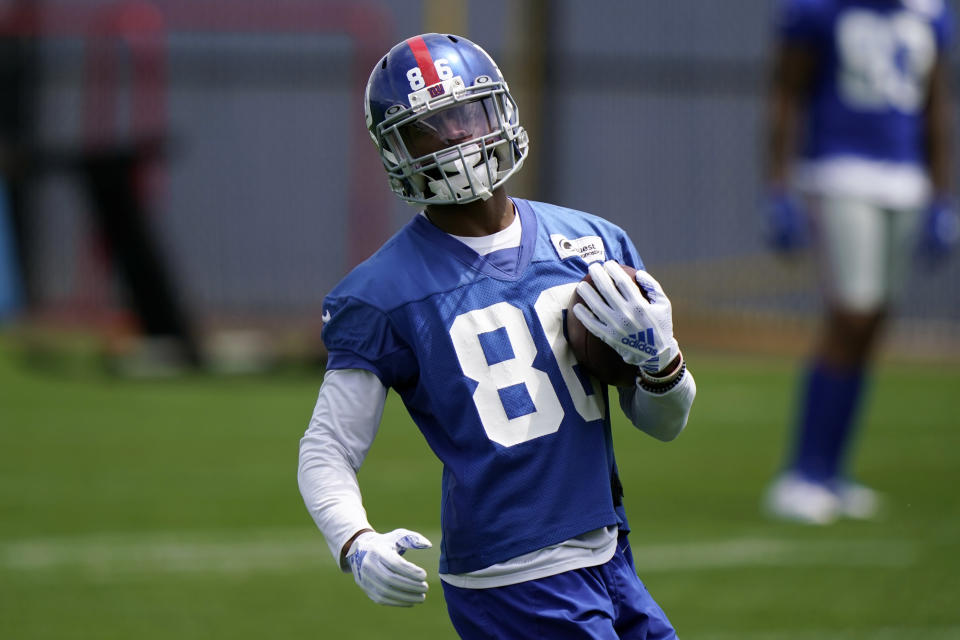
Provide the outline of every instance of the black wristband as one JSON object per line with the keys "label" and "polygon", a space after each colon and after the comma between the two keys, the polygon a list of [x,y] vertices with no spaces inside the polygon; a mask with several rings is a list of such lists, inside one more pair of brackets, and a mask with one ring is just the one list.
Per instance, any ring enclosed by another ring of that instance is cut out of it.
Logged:
{"label": "black wristband", "polygon": [[671,379],[667,382],[660,383],[655,381],[649,376],[642,373],[637,377],[637,382],[640,387],[646,391],[658,394],[662,394],[672,389],[678,385],[684,377],[686,369],[685,361],[681,361],[681,365],[678,373]]}

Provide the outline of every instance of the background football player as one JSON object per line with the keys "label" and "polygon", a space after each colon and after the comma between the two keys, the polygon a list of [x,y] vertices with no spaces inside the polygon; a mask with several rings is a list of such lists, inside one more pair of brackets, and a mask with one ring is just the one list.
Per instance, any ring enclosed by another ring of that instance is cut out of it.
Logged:
{"label": "background football player", "polygon": [[[867,519],[876,513],[880,502],[875,492],[846,478],[844,467],[865,385],[865,373],[886,317],[903,286],[917,241],[928,264],[942,260],[957,242],[958,224],[950,199],[950,141],[946,51],[952,35],[951,16],[942,0],[787,0],[781,3],[777,32],[779,40],[770,105],[768,232],[774,248],[786,252],[804,246],[812,232],[826,305],[826,320],[805,374],[795,437],[785,471],[768,490],[765,506],[774,516],[823,525],[843,516]],[[791,168],[792,155],[799,146],[798,162]],[[790,186],[804,199],[793,199]]]}
{"label": "background football player", "polygon": [[[619,390],[621,407],[636,427],[661,440],[672,440],[685,427],[696,389],[673,334],[670,303],[657,282],[645,270],[634,246],[620,229],[601,218],[551,205],[508,197],[502,185],[519,169],[528,152],[527,135],[519,123],[517,107],[496,64],[479,46],[454,35],[426,34],[398,43],[372,70],[365,96],[366,120],[395,194],[424,209],[369,259],[352,271],[325,299],[323,337],[330,359],[313,416],[300,445],[300,492],[338,563],[375,602],[402,607],[425,600],[427,572],[401,557],[406,550],[431,546],[423,535],[406,529],[377,533],[366,518],[356,475],[378,430],[388,387],[396,391],[443,467],[440,572],[449,615],[461,637],[588,637],[675,638],[673,627],[635,574],[612,443],[607,388],[582,373],[563,334],[564,312],[576,289],[587,300],[574,313],[596,334],[638,368],[636,383]],[[620,336],[650,331],[656,336],[652,350],[623,344]],[[617,262],[639,269],[635,282]],[[598,291],[580,282],[589,270]],[[641,296],[637,282],[650,294],[650,303]]]}

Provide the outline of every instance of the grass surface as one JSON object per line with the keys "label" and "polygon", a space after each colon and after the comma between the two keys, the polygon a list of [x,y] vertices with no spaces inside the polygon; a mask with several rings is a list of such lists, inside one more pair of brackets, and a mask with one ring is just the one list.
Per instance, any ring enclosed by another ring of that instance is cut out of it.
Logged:
{"label": "grass surface", "polygon": [[[296,485],[297,444],[311,412],[322,375],[305,372],[238,378],[186,377],[160,382],[123,381],[78,364],[64,371],[23,367],[9,341],[0,340],[0,639],[45,638],[448,638],[454,635],[446,617],[434,551],[409,554],[431,571],[428,602],[414,609],[383,608],[368,601],[349,576],[339,574],[303,506]],[[793,361],[690,354],[699,389],[688,430],[675,443],[658,443],[618,421],[614,431],[639,573],[685,639],[960,638],[960,418],[960,366],[917,371],[901,382],[889,364],[876,375],[854,466],[859,479],[885,492],[890,506],[881,522],[844,522],[828,528],[807,528],[766,521],[758,512],[759,496],[780,462],[796,380]],[[382,531],[402,526],[422,531],[438,543],[439,466],[392,394],[381,431],[360,478],[370,519]]]}

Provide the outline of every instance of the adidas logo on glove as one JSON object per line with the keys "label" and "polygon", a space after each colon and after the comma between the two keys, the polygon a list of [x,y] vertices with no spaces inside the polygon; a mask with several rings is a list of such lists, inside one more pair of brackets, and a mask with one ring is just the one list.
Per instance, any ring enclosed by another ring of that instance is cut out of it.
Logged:
{"label": "adidas logo on glove", "polygon": [[640,332],[621,338],[621,342],[625,345],[653,356],[657,355],[658,351],[655,346],[655,342],[654,333],[652,328],[648,328],[645,332]]}

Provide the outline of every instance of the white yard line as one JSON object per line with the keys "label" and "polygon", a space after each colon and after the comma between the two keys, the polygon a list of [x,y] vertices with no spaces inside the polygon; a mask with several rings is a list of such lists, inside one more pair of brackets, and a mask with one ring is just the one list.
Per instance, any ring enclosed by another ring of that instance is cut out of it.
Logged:
{"label": "white yard line", "polygon": [[11,543],[0,543],[0,569],[15,571],[80,571],[100,576],[124,574],[177,573],[253,573],[319,567],[329,561],[327,548],[318,532],[314,537],[308,529],[304,532],[293,533],[289,531],[259,532],[245,537],[232,533],[221,536],[207,533],[157,534],[115,534],[24,540]]}
{"label": "white yard line", "polygon": [[[36,572],[43,571],[77,571],[104,577],[127,574],[176,573],[250,573],[307,569],[336,569],[320,534],[306,528],[302,530],[265,530],[246,534],[230,533],[131,533],[0,541],[0,571]],[[634,544],[635,561],[640,575],[661,571],[696,571],[742,567],[795,567],[818,566],[908,567],[916,563],[919,553],[918,544],[904,540],[798,540],[753,537],[733,539],[650,545]],[[411,552],[409,558],[433,572],[437,565],[439,533],[426,534],[437,545],[429,551]]]}
{"label": "white yard line", "polygon": [[907,567],[916,563],[919,551],[916,544],[902,540],[829,540],[807,541],[767,538],[741,538],[731,540],[709,541],[647,546],[633,546],[635,563],[640,574],[657,571],[697,570],[754,566],[853,566],[876,567]]}
{"label": "white yard line", "polygon": [[922,626],[886,627],[845,631],[836,629],[813,629],[804,631],[796,630],[745,631],[715,632],[698,635],[698,640],[821,640],[825,638],[832,640],[898,640],[918,638],[925,640],[955,640],[960,637],[960,626]]}

